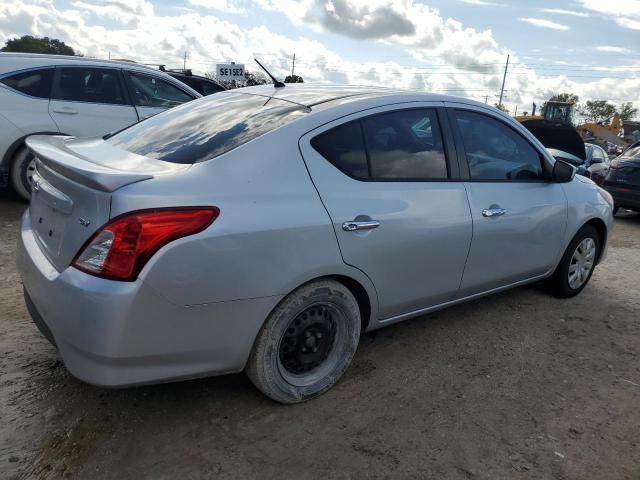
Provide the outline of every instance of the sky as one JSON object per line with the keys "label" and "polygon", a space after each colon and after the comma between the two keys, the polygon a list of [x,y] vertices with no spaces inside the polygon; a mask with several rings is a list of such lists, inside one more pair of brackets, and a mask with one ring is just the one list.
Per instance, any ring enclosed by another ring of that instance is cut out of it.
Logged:
{"label": "sky", "polygon": [[606,100],[618,105],[629,100],[640,108],[640,0],[248,0],[1,0],[0,5],[0,46],[9,39],[26,34],[58,38],[86,56],[121,58],[179,68],[184,62],[197,73],[214,72],[216,63],[232,62],[243,63],[250,72],[258,69],[252,58],[258,58],[280,79],[291,72],[293,54],[296,58],[295,72],[306,81],[388,86],[466,97],[495,104],[499,97],[506,61],[510,55],[503,102],[512,113],[530,111],[533,101],[540,105],[553,94],[572,91],[582,100]]}

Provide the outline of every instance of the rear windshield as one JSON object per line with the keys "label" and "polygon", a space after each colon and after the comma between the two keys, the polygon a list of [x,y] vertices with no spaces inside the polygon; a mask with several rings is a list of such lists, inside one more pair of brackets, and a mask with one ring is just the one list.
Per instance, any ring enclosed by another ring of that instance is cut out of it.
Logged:
{"label": "rear windshield", "polygon": [[305,115],[309,110],[304,107],[274,98],[238,93],[223,93],[177,107],[128,128],[111,137],[106,141],[113,145],[133,153],[173,163],[190,164],[212,159],[238,147],[270,131],[287,124]]}

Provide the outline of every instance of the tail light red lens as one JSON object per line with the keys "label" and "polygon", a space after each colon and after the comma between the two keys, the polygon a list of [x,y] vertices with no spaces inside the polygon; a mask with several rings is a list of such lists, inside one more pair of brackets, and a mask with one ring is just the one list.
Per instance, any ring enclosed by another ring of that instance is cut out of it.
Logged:
{"label": "tail light red lens", "polygon": [[220,212],[217,207],[189,207],[148,210],[133,212],[117,217],[97,231],[79,252],[73,263],[74,267],[87,273],[104,278],[125,281],[133,281],[150,258],[163,246],[175,240],[201,232],[214,222]]}

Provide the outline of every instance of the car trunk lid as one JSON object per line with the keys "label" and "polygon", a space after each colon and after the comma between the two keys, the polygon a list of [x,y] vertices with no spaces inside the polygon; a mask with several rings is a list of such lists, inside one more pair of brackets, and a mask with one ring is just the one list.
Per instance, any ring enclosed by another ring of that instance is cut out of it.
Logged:
{"label": "car trunk lid", "polygon": [[96,230],[110,219],[110,205],[112,192],[126,185],[151,179],[158,175],[163,175],[189,167],[150,159],[121,150],[108,144],[101,139],[78,140],[70,137],[37,135],[27,138],[27,146],[34,152],[36,159],[36,171],[33,177],[32,196],[29,208],[34,233],[44,253],[59,272],[70,265],[82,246]]}

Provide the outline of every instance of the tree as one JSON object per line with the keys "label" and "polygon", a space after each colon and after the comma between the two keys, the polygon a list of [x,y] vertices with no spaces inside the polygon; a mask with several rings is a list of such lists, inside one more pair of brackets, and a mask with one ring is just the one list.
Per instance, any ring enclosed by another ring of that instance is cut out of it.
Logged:
{"label": "tree", "polygon": [[616,107],[604,100],[598,100],[596,101],[588,101],[579,107],[579,111],[588,121],[596,123],[604,123],[610,120],[616,112]]}
{"label": "tree", "polygon": [[577,104],[580,98],[576,95],[571,93],[559,93],[561,94],[556,94],[552,96],[549,100],[544,102],[540,110],[540,114],[544,116],[546,106],[548,101],[555,102],[572,103]]}
{"label": "tree", "polygon": [[8,40],[5,45],[0,51],[5,52],[37,53],[44,54],[71,55],[76,55],[75,50],[63,42],[56,39],[52,39],[48,37],[39,38],[29,35],[25,35],[15,39]]}
{"label": "tree", "polygon": [[502,104],[497,104],[493,105],[499,110],[506,113],[509,113],[509,110]]}
{"label": "tree", "polygon": [[633,102],[628,102],[620,105],[618,113],[622,121],[629,121],[633,119],[638,113],[638,109],[633,107]]}
{"label": "tree", "polygon": [[284,83],[304,83],[303,79],[301,76],[295,75],[287,75],[284,80]]}

